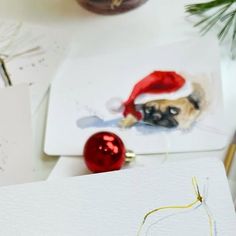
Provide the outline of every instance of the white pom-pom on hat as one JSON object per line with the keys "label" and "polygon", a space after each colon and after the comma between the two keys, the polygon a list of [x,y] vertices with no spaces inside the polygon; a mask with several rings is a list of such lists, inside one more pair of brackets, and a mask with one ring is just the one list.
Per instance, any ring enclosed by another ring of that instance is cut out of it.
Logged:
{"label": "white pom-pom on hat", "polygon": [[109,99],[106,104],[107,109],[112,113],[121,113],[123,112],[124,108],[123,100],[122,99],[118,97],[114,97],[114,98]]}

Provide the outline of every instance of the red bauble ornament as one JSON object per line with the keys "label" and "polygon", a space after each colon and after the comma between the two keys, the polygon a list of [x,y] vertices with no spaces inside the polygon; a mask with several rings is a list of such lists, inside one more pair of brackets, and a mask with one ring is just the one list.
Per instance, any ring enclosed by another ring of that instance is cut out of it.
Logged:
{"label": "red bauble ornament", "polygon": [[115,170],[119,170],[124,165],[126,157],[126,150],[124,145],[122,141],[116,134],[109,132],[98,132],[91,136],[87,141],[84,148],[84,153],[83,153],[86,165],[87,165],[88,169],[95,173],[111,171]]}

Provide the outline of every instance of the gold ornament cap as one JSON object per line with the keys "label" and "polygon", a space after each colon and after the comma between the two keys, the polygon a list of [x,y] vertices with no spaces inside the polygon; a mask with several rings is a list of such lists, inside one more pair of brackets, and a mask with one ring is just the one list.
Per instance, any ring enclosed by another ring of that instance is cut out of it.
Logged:
{"label": "gold ornament cap", "polygon": [[134,161],[136,157],[136,154],[131,150],[126,150],[125,159],[126,163],[130,163]]}

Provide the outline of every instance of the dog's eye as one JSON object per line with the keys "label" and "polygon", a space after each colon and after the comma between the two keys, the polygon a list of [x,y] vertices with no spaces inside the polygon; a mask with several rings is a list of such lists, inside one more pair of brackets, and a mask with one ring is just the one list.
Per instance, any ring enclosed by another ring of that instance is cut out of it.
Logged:
{"label": "dog's eye", "polygon": [[150,114],[154,112],[155,112],[155,107],[151,106],[152,107],[145,107],[145,112],[146,114]]}
{"label": "dog's eye", "polygon": [[168,110],[170,114],[174,115],[178,115],[180,111],[180,109],[176,107],[168,107]]}

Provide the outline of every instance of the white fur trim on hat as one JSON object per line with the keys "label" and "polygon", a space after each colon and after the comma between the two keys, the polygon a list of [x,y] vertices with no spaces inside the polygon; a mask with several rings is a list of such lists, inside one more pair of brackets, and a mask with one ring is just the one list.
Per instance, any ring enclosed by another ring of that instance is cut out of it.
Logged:
{"label": "white fur trim on hat", "polygon": [[175,92],[167,93],[157,94],[153,94],[149,93],[143,94],[137,97],[135,101],[135,104],[144,104],[151,101],[165,99],[171,100],[175,100],[184,97],[186,97],[191,94],[193,90],[192,85],[192,83],[188,81],[187,80],[183,87],[178,90]]}

